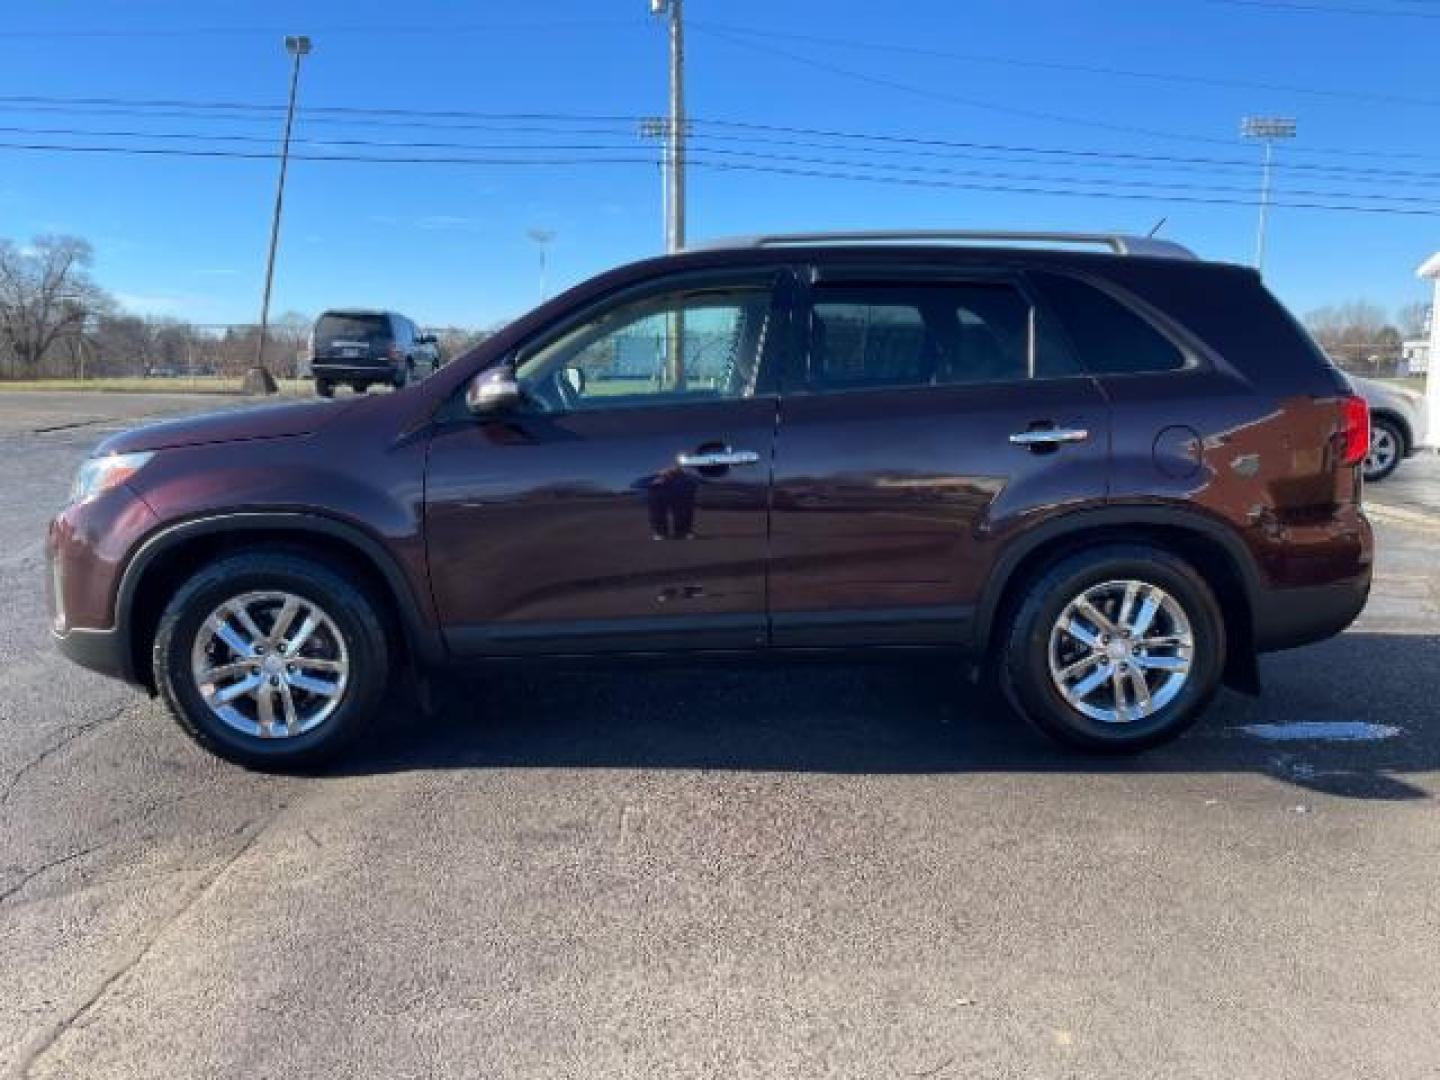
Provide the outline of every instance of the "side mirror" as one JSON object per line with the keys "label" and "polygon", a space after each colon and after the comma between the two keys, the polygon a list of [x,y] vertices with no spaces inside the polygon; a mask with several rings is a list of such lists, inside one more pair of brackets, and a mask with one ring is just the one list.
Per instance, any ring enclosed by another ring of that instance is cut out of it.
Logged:
{"label": "side mirror", "polygon": [[501,364],[482,371],[471,380],[466,391],[466,407],[472,415],[491,415],[517,406],[523,400],[523,392],[515,377],[513,369],[507,364]]}

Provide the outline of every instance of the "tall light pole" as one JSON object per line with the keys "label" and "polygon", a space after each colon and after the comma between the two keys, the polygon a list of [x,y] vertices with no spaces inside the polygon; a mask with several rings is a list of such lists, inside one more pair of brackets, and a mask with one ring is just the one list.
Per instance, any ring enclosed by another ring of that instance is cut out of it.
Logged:
{"label": "tall light pole", "polygon": [[539,298],[542,303],[547,297],[547,248],[557,235],[555,230],[546,228],[534,227],[527,230],[527,235],[537,246],[539,254]]}
{"label": "tall light pole", "polygon": [[1257,271],[1263,272],[1265,252],[1267,224],[1271,190],[1274,146],[1276,140],[1293,139],[1296,135],[1296,119],[1284,117],[1247,117],[1242,119],[1241,130],[1242,137],[1263,142],[1264,152],[1257,233],[1255,264]]}
{"label": "tall light pole", "polygon": [[668,14],[669,58],[669,101],[668,134],[665,145],[666,187],[666,250],[673,253],[684,247],[686,226],[685,207],[686,122],[684,100],[684,61],[683,0],[650,0],[650,12],[655,15]]}
{"label": "tall light pole", "polygon": [[311,52],[312,45],[309,36],[285,36],[284,47],[293,60],[286,117],[282,141],[280,165],[270,235],[254,365],[246,380],[246,389],[251,392],[274,393],[276,388],[273,378],[265,367],[264,354],[268,324],[268,313],[272,289],[274,265],[283,206],[283,200],[301,60]]}

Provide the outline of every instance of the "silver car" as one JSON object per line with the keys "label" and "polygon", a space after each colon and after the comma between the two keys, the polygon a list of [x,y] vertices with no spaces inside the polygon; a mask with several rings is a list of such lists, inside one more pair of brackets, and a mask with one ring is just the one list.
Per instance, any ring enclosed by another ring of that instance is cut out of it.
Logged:
{"label": "silver car", "polygon": [[1362,467],[1366,482],[1377,482],[1386,478],[1426,440],[1425,398],[1422,394],[1395,384],[1351,375],[1347,375],[1355,390],[1369,404],[1371,419],[1371,435],[1370,450]]}

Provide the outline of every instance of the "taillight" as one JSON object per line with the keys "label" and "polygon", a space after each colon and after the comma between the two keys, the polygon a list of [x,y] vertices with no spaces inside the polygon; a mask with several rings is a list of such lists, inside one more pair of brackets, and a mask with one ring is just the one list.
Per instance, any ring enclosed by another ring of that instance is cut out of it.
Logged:
{"label": "taillight", "polygon": [[389,347],[387,355],[390,360],[395,361],[402,359],[403,352],[399,346],[393,345]]}
{"label": "taillight", "polygon": [[1347,396],[1341,399],[1342,430],[1341,435],[1341,465],[1353,466],[1362,463],[1369,451],[1370,437],[1370,416],[1368,404],[1363,398],[1356,396]]}

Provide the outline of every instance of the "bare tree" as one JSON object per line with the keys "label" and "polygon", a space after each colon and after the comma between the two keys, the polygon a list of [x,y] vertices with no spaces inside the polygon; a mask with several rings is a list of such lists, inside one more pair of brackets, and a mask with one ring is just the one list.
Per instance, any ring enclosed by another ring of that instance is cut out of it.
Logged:
{"label": "bare tree", "polygon": [[1407,339],[1420,338],[1428,333],[1430,314],[1430,304],[1424,301],[1415,301],[1401,306],[1396,312],[1396,322],[1401,333]]}
{"label": "bare tree", "polygon": [[22,375],[35,375],[48,350],[61,336],[80,330],[91,310],[102,305],[105,296],[87,274],[93,255],[90,243],[77,237],[45,235],[35,237],[28,247],[20,247],[8,240],[0,240],[0,341],[13,354]]}

